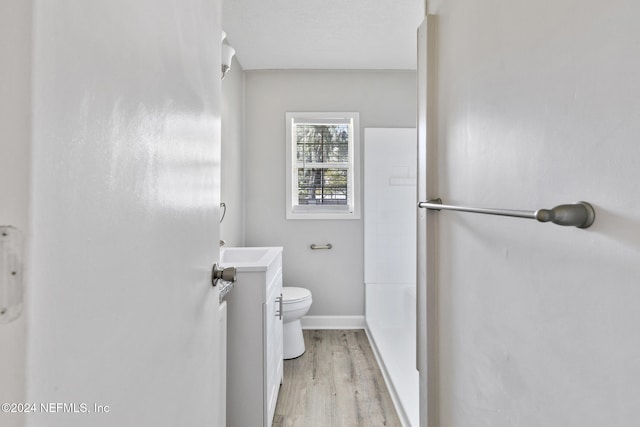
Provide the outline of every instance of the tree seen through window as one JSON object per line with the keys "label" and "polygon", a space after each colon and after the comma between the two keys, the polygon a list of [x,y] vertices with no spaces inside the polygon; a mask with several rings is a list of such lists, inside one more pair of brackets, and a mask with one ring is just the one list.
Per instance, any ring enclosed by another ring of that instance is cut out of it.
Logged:
{"label": "tree seen through window", "polygon": [[348,201],[349,134],[349,126],[345,124],[336,125],[314,124],[297,124],[296,129],[296,140],[297,162],[303,166],[298,168],[298,204],[303,205],[346,205]]}

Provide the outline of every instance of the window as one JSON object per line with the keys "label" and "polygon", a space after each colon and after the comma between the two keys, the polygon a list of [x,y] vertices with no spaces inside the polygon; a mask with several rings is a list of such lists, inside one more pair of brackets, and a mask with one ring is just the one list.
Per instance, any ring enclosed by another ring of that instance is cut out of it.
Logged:
{"label": "window", "polygon": [[359,113],[293,113],[286,113],[287,161],[287,196],[286,219],[360,219],[359,192],[359,154],[358,149]]}

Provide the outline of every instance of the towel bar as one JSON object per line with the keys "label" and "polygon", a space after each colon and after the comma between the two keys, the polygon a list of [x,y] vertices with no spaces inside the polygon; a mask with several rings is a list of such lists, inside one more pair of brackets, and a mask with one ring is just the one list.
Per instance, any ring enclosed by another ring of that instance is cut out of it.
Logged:
{"label": "towel bar", "polygon": [[327,250],[332,249],[332,244],[330,243],[326,244],[320,245],[315,244],[311,244],[310,247],[312,250],[327,249]]}
{"label": "towel bar", "polygon": [[540,222],[552,222],[555,224],[565,226],[575,226],[579,228],[589,228],[593,223],[595,219],[595,211],[591,204],[587,202],[581,201],[574,204],[566,204],[557,206],[551,209],[539,209],[535,211],[514,210],[481,208],[449,205],[443,205],[441,199],[439,198],[417,203],[418,207],[433,210],[449,210],[474,213],[534,219]]}

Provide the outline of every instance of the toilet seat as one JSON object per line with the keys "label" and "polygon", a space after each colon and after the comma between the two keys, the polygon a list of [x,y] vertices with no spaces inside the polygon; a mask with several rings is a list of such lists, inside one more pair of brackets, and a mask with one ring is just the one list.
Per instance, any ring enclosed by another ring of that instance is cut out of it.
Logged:
{"label": "toilet seat", "polygon": [[283,289],[283,304],[291,304],[296,303],[310,299],[312,295],[310,291],[304,288],[296,287],[285,286]]}

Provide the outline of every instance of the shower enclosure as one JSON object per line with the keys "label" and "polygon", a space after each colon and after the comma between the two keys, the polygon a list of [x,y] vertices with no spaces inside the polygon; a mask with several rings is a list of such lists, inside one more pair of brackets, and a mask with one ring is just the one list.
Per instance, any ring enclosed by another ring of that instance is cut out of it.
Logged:
{"label": "shower enclosure", "polygon": [[364,265],[366,329],[400,416],[406,426],[419,426],[419,395],[418,372],[416,368],[416,169],[417,165],[416,130],[403,128],[366,128],[364,146]]}

